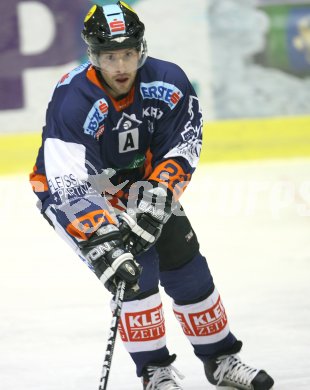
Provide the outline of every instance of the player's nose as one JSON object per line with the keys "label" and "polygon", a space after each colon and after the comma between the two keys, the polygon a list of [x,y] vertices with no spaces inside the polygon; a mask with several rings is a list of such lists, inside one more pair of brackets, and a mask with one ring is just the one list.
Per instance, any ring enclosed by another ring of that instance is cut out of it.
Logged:
{"label": "player's nose", "polygon": [[127,67],[125,62],[123,58],[118,58],[116,62],[116,64],[115,69],[118,74],[126,73]]}

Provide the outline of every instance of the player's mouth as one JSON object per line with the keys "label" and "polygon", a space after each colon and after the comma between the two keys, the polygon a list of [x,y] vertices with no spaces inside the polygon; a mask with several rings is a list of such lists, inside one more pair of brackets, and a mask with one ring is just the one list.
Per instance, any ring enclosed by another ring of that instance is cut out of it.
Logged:
{"label": "player's mouth", "polygon": [[120,84],[123,85],[127,83],[129,79],[129,77],[127,76],[117,76],[119,77],[115,78],[115,81]]}

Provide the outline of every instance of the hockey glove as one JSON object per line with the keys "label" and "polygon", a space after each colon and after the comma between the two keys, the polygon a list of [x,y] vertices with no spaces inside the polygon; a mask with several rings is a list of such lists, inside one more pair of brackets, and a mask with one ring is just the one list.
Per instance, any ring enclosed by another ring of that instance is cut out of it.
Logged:
{"label": "hockey glove", "polygon": [[139,196],[136,207],[132,208],[129,207],[126,212],[122,213],[120,217],[122,221],[120,228],[124,242],[126,246],[134,256],[138,255],[148,250],[152,246],[153,246],[160,236],[164,224],[167,222],[171,215],[172,211],[172,194],[168,189],[158,186],[154,188],[143,192],[142,196]]}
{"label": "hockey glove", "polygon": [[125,249],[121,234],[117,227],[113,225],[108,225],[99,228],[88,240],[80,243],[79,244],[81,251],[87,261],[94,270],[95,274],[109,291],[115,294],[119,280],[123,280],[126,281],[126,288],[125,297],[130,298],[139,292],[139,288],[137,283],[142,269],[134,259],[132,254]]}

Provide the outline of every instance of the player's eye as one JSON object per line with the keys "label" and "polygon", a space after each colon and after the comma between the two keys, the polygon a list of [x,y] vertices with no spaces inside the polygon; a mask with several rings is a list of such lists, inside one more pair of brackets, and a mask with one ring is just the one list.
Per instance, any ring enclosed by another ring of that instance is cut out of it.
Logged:
{"label": "player's eye", "polygon": [[129,50],[131,51],[126,52],[126,57],[128,58],[132,58],[134,55],[135,54],[133,50]]}
{"label": "player's eye", "polygon": [[106,62],[112,62],[114,60],[114,56],[111,52],[111,54],[108,53],[102,56],[102,60]]}

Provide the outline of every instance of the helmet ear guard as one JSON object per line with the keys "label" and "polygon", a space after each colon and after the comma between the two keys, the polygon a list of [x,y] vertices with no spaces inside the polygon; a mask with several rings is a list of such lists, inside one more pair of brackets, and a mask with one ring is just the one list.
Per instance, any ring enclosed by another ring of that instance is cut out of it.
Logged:
{"label": "helmet ear guard", "polygon": [[98,60],[100,52],[117,50],[129,48],[135,48],[140,52],[140,57],[138,67],[143,65],[147,57],[147,46],[144,37],[144,24],[140,21],[138,16],[132,8],[122,1],[118,1],[118,3],[105,6],[101,6],[96,4],[90,9],[84,20],[84,28],[81,35],[88,47],[88,53],[90,61],[94,66],[99,67],[99,62]]}

